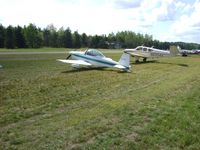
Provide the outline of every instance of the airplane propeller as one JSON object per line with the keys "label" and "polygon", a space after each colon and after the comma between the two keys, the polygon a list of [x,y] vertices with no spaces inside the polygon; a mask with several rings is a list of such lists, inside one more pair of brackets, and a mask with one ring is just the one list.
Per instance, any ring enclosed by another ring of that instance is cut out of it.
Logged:
{"label": "airplane propeller", "polygon": [[71,56],[71,54],[69,54],[66,59],[69,59]]}

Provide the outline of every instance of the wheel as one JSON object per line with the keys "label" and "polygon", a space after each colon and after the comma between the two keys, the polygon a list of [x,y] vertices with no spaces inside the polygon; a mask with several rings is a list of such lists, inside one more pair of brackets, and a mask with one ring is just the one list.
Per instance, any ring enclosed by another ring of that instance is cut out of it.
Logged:
{"label": "wheel", "polygon": [[138,58],[136,61],[135,59],[135,63],[139,63],[139,62]]}

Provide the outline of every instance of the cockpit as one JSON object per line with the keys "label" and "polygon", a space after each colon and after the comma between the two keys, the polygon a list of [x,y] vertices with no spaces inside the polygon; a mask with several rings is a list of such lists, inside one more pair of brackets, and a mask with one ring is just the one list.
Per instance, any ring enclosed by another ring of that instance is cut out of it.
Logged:
{"label": "cockpit", "polygon": [[98,57],[105,57],[101,52],[95,49],[88,49],[85,53],[85,55],[93,56]]}
{"label": "cockpit", "polygon": [[147,47],[141,46],[139,46],[135,49],[138,51],[148,52],[152,51],[152,49]]}
{"label": "cockpit", "polygon": [[136,48],[137,51],[142,51],[143,50],[143,46],[139,46],[137,47]]}

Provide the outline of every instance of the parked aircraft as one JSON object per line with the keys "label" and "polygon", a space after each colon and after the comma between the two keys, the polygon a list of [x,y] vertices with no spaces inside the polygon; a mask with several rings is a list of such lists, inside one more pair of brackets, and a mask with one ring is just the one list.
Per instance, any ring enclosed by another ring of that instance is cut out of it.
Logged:
{"label": "parked aircraft", "polygon": [[147,58],[154,58],[166,56],[176,55],[178,52],[178,50],[169,50],[171,51],[157,49],[152,47],[140,46],[139,46],[134,49],[125,49],[124,51],[125,53],[129,53],[131,55],[135,57],[135,62],[139,62],[139,59],[142,58],[143,58],[143,62],[146,62]]}
{"label": "parked aircraft", "polygon": [[[118,63],[110,58],[106,57],[99,51],[95,49],[89,49],[85,51],[71,51],[70,50],[69,55],[66,59],[66,60],[62,59],[58,59],[56,60],[64,63],[71,64],[72,64],[72,67],[76,68],[80,68],[81,66],[94,67],[107,67],[116,68],[125,71],[129,72],[131,67],[130,66],[130,55],[126,53],[123,53]],[[70,57],[74,60],[68,60]]]}
{"label": "parked aircraft", "polygon": [[178,45],[177,47],[178,49],[180,54],[183,56],[187,56],[193,54],[200,54],[200,50],[191,50],[181,49]]}
{"label": "parked aircraft", "polygon": [[200,54],[200,50],[194,50],[195,52],[193,53],[197,54]]}

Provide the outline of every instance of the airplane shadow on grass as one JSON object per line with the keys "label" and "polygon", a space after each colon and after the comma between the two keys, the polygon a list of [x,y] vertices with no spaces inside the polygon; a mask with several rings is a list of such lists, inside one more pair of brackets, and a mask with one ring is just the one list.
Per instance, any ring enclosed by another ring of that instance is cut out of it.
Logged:
{"label": "airplane shadow on grass", "polygon": [[157,63],[157,60],[149,60],[145,62],[141,61],[137,62],[133,61],[130,62],[130,64],[135,65],[144,64],[153,63]]}
{"label": "airplane shadow on grass", "polygon": [[150,61],[142,62],[136,62],[138,63],[134,62],[131,62],[132,65],[147,64],[150,63],[165,64],[176,65],[183,67],[189,67],[189,65],[188,64],[176,63],[165,62],[161,62],[157,60],[148,60]]}
{"label": "airplane shadow on grass", "polygon": [[84,68],[73,69],[60,72],[63,73],[73,73],[80,72],[93,71],[93,70],[98,71],[105,71],[112,72],[123,73],[127,73],[125,71],[115,70],[110,68],[102,67],[103,68],[97,67],[90,68],[82,67]]}

